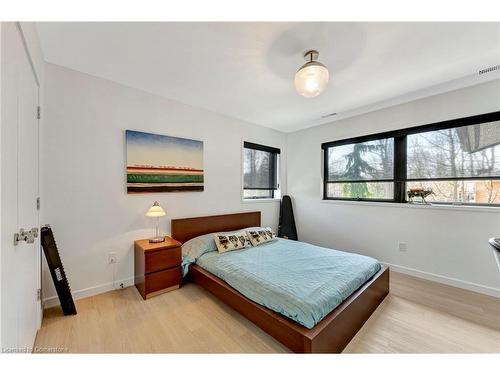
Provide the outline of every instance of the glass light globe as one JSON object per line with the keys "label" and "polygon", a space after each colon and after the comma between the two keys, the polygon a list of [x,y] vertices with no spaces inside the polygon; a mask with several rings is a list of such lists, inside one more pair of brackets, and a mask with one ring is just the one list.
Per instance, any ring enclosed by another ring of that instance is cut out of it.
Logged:
{"label": "glass light globe", "polygon": [[316,61],[312,61],[303,65],[296,73],[294,81],[295,87],[298,93],[303,96],[309,98],[315,97],[323,92],[329,80],[329,73],[327,67]]}

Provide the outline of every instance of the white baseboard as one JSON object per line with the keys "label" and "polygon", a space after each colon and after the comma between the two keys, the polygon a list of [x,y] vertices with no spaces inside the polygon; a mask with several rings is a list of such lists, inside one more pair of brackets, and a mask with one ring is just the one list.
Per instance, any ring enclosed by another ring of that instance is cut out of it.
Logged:
{"label": "white baseboard", "polygon": [[[73,299],[76,300],[100,294],[113,290],[120,289],[120,284],[123,283],[123,288],[128,287],[134,285],[134,277],[124,279],[115,281],[95,286],[78,290],[72,292]],[[48,308],[59,304],[59,300],[57,295],[49,297],[43,299],[43,308]]]}
{"label": "white baseboard", "polygon": [[407,267],[384,262],[380,262],[388,266],[389,266],[391,270],[401,273],[444,284],[480,293],[488,295],[495,297],[500,298],[500,289],[495,288],[479,284],[469,282],[454,278],[448,277],[414,269]]}
{"label": "white baseboard", "polygon": [[[393,271],[448,285],[500,298],[500,289],[473,283],[453,278],[443,276],[403,266],[393,264],[385,262],[380,262],[390,267]],[[134,285],[134,277],[124,279],[115,281],[83,289],[71,292],[74,300],[76,300],[104,293],[119,288],[115,287],[123,283],[124,287],[128,287]],[[58,296],[52,296],[50,297],[44,298],[44,308],[55,306],[59,304]]]}

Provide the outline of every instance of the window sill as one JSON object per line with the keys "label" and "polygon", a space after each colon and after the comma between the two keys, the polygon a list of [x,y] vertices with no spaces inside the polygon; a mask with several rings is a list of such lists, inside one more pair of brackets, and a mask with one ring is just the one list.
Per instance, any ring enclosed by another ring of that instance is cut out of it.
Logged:
{"label": "window sill", "polygon": [[242,203],[257,203],[274,202],[281,202],[281,198],[259,198],[257,199],[242,199]]}
{"label": "window sill", "polygon": [[438,210],[464,211],[475,212],[481,212],[500,213],[500,207],[484,207],[478,206],[456,205],[434,204],[420,204],[400,203],[380,202],[358,201],[334,200],[326,200],[322,199],[321,202],[328,204],[350,205],[373,206],[399,208],[421,209]]}

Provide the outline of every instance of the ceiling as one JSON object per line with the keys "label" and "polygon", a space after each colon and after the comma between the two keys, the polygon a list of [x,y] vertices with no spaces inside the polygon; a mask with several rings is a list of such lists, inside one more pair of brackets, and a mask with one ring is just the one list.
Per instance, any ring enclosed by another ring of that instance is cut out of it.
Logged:
{"label": "ceiling", "polygon": [[[224,23],[70,23],[50,22],[37,24],[43,51],[46,61],[199,107],[285,132],[298,130],[417,97],[430,95],[500,77],[496,72],[479,76],[477,71],[500,63],[500,23]],[[319,60],[330,69],[330,82],[322,95],[311,99],[303,98],[296,93],[293,84],[294,73],[303,64],[302,53],[311,47],[320,51]],[[321,118],[335,111],[337,116]]]}

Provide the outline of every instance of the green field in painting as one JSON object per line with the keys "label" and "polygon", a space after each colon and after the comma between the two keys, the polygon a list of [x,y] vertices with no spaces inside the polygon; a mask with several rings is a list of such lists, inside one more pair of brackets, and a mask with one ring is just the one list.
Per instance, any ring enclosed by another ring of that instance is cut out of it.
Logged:
{"label": "green field in painting", "polygon": [[127,173],[127,182],[130,183],[203,183],[203,174],[160,174],[138,173]]}

